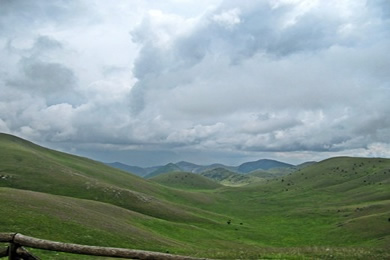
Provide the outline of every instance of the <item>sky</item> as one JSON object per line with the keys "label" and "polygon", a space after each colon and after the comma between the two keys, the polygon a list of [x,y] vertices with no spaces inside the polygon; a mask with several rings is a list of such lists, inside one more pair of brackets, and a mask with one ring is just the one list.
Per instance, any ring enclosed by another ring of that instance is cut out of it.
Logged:
{"label": "sky", "polygon": [[117,161],[131,165],[146,166],[160,165],[184,160],[200,164],[221,163],[232,165],[265,158],[274,159],[294,164],[336,156],[390,157],[390,1],[386,0],[173,0],[117,0],[113,1],[95,0],[0,0],[0,132],[12,134],[54,149],[106,162]]}

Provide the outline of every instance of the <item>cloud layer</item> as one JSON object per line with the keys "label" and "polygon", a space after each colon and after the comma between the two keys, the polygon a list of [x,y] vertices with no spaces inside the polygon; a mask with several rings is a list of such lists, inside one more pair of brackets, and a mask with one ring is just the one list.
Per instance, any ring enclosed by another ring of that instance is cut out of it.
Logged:
{"label": "cloud layer", "polygon": [[71,5],[58,0],[49,2],[36,1],[26,4],[22,1],[1,1],[0,36],[0,131],[16,134],[55,148],[78,153],[106,161],[118,159],[131,164],[149,165],[184,159],[201,163],[216,161],[233,164],[246,160],[265,157],[295,162],[322,158],[335,155],[390,156],[390,107],[388,103],[390,95],[390,5],[385,1],[300,1],[296,0],[264,1],[169,1],[165,4],[153,1],[119,1],[110,5],[104,2],[73,1]]}

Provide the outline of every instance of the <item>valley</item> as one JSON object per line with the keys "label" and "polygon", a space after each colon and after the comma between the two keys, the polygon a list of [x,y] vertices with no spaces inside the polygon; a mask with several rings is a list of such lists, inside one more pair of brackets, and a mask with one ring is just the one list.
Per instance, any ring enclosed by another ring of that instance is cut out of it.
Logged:
{"label": "valley", "polygon": [[[0,221],[0,232],[16,232],[45,239],[83,244],[138,249],[220,259],[260,259],[310,259],[314,258],[361,259],[385,259],[390,257],[390,159],[372,158],[337,157],[314,163],[309,163],[303,167],[289,165],[260,169],[246,163],[241,169],[246,174],[234,172],[241,167],[200,167],[185,162],[177,163],[179,169],[169,164],[169,173],[156,168],[143,176],[154,173],[146,179],[92,160],[48,149],[11,135],[0,134],[0,205],[2,209]],[[44,259],[70,259],[68,254],[32,250]],[[76,256],[82,259],[91,259],[86,256]]]}

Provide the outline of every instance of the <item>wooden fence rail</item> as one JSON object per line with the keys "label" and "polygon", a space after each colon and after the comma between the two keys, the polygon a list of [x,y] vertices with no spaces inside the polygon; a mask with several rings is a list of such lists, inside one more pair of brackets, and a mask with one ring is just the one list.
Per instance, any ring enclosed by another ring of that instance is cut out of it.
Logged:
{"label": "wooden fence rail", "polygon": [[199,260],[202,258],[196,258],[192,257],[175,255],[163,253],[147,251],[118,248],[106,247],[90,246],[77,244],[65,243],[40,239],[23,235],[19,233],[0,233],[0,242],[5,243],[9,243],[8,247],[0,249],[0,257],[7,257],[11,260],[34,260],[39,259],[38,257],[33,255],[27,251],[24,247],[27,247],[46,250],[86,255],[112,257],[134,259],[163,260]]}

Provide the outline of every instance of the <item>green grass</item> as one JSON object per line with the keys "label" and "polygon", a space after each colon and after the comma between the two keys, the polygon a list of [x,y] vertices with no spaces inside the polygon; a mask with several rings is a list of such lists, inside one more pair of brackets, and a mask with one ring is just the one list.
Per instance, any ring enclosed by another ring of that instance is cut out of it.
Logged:
{"label": "green grass", "polygon": [[[175,173],[158,176],[153,180],[145,180],[95,161],[46,149],[12,136],[0,134],[0,232],[19,232],[26,235],[52,240],[93,245],[140,249],[213,258],[272,259],[332,259],[385,259],[390,257],[390,183],[390,160],[378,158],[352,158],[346,157],[334,158],[320,162],[286,175],[240,187],[225,187],[201,176],[184,173]],[[44,259],[68,259],[69,255],[60,253],[32,250]],[[91,259],[85,255],[79,259]]]}
{"label": "green grass", "polygon": [[210,179],[197,174],[190,173],[186,172],[170,172],[172,173],[161,174],[157,176],[150,179],[155,182],[166,186],[179,189],[190,190],[204,190],[217,189],[223,186],[214,181]]}
{"label": "green grass", "polygon": [[235,187],[242,186],[257,182],[261,182],[265,179],[261,178],[247,174],[242,174],[233,172],[228,170],[224,168],[216,168],[201,173],[202,176],[209,178],[218,182],[222,184],[222,185]]}

